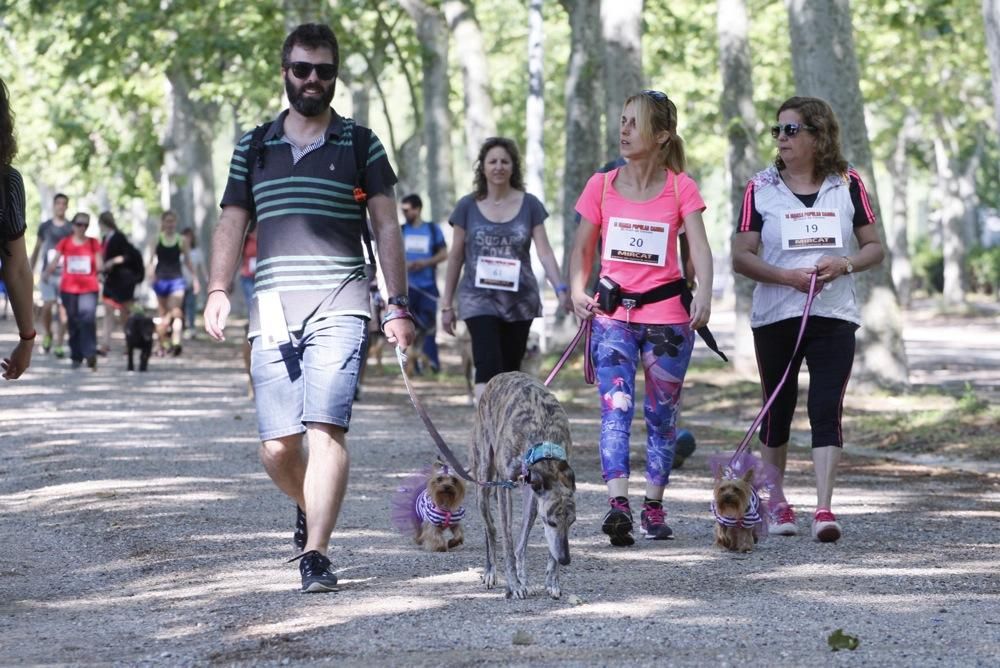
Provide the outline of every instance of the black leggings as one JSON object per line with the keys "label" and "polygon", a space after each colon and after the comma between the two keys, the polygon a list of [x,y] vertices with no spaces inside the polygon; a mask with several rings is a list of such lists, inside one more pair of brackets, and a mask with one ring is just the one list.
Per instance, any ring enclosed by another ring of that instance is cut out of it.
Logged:
{"label": "black leggings", "polygon": [[[843,446],[841,423],[843,400],[854,360],[856,324],[838,319],[814,316],[809,318],[803,339],[786,382],[765,417],[761,426],[759,438],[767,447],[778,447],[787,443],[798,396],[798,373],[804,358],[809,372],[808,411],[812,435],[812,447]],[[753,329],[753,334],[764,399],[770,396],[789,363],[789,355],[795,344],[801,322],[800,318],[791,318]]]}
{"label": "black leggings", "polygon": [[470,333],[475,371],[475,383],[486,383],[500,373],[519,370],[525,352],[532,320],[508,322],[494,316],[478,316],[464,320]]}

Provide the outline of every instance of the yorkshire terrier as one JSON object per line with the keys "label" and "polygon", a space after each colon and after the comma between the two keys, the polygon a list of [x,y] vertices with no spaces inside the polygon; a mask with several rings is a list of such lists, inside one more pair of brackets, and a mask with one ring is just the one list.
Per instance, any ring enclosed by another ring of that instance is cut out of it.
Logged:
{"label": "yorkshire terrier", "polygon": [[453,473],[450,468],[439,461],[435,463],[429,474],[408,480],[401,485],[393,499],[393,521],[401,531],[412,532],[416,543],[433,552],[446,552],[464,543],[464,533],[460,523],[465,514],[465,508],[461,505],[465,496],[465,482]]}
{"label": "yorkshire terrier", "polygon": [[753,486],[754,468],[748,468],[741,478],[723,478],[721,467],[717,472],[711,508],[716,521],[715,530],[715,545],[734,552],[751,552],[758,541],[759,533],[764,521],[761,515],[761,502]]}

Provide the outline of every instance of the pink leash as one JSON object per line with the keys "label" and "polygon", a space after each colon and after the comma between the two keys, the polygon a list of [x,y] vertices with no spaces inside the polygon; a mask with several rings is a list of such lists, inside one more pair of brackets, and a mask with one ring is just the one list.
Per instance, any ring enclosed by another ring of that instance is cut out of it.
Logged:
{"label": "pink leash", "polygon": [[772,405],[787,379],[794,363],[794,359],[801,344],[811,308],[816,292],[816,272],[812,275],[798,335],[789,363],[782,377],[754,420],[742,441],[736,449],[729,463],[730,468],[743,451],[747,450],[755,432],[761,424],[767,412]]}
{"label": "pink leash", "polygon": [[585,381],[589,384],[594,384],[595,380],[595,375],[592,360],[590,354],[592,327],[592,318],[581,322],[580,328],[544,382],[544,386],[549,386],[555,377],[568,360],[571,355],[582,338],[585,338],[584,365],[584,375]]}

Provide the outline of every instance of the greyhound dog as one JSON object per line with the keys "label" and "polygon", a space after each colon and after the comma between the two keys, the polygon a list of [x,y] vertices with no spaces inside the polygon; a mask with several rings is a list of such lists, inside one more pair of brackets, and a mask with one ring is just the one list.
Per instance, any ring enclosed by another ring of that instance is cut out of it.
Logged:
{"label": "greyhound dog", "polygon": [[506,597],[522,599],[528,595],[525,556],[530,532],[540,507],[549,556],[546,572],[546,589],[551,597],[560,598],[559,567],[570,563],[568,532],[575,519],[575,475],[568,461],[571,439],[568,418],[560,404],[538,379],[520,372],[507,372],[494,377],[487,385],[479,402],[471,452],[472,471],[479,481],[523,481],[522,525],[515,550],[513,531],[513,490],[508,487],[479,487],[478,504],[485,526],[486,546],[486,562],[483,581],[488,589],[496,585],[496,529],[491,510],[491,499],[497,489],[506,572]]}

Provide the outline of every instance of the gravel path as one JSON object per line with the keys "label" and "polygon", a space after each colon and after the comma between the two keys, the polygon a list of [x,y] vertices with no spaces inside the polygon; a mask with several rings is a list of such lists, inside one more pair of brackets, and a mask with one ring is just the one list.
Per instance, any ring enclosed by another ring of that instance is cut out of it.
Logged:
{"label": "gravel path", "polygon": [[[805,536],[769,539],[749,556],[735,556],[712,548],[706,444],[675,476],[665,503],[679,539],[613,550],[598,532],[606,502],[596,454],[596,411],[573,413],[579,515],[571,539],[573,562],[563,573],[563,599],[555,602],[543,594],[544,545],[537,526],[529,553],[535,596],[511,602],[479,585],[483,546],[479,516],[471,507],[464,548],[449,554],[427,554],[388,528],[389,497],[398,479],[430,462],[433,446],[417,422],[399,381],[374,378],[363,402],[356,405],[351,435],[352,478],[331,556],[343,586],[333,595],[300,595],[290,538],[295,509],[270,483],[257,460],[254,417],[237,348],[194,342],[181,360],[153,360],[149,374],[126,374],[117,355],[92,374],[39,355],[26,380],[0,385],[0,665],[44,664],[203,665],[209,664],[468,665],[741,665],[752,659],[774,664],[987,666],[1000,654],[1000,578],[997,574],[1000,476],[957,472],[849,455],[838,488],[835,507],[845,523],[844,540],[821,546]],[[471,430],[472,412],[458,384],[417,383],[443,434],[461,453]],[[805,450],[791,453],[788,495],[805,510],[813,503],[812,473]],[[838,627],[860,639],[858,650],[831,653],[826,637]],[[13,335],[5,326],[0,347],[10,349]],[[641,475],[631,495],[641,497]]]}

